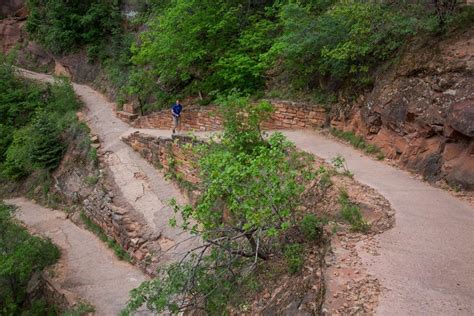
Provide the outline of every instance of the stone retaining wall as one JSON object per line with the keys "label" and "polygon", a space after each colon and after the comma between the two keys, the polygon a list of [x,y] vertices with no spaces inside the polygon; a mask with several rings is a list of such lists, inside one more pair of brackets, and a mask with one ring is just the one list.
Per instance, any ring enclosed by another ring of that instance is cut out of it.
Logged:
{"label": "stone retaining wall", "polygon": [[117,206],[113,202],[113,194],[109,191],[99,184],[94,189],[92,193],[83,200],[82,205],[86,216],[103,229],[106,234],[118,242],[131,256],[133,261],[145,272],[150,275],[155,275],[158,263],[157,256],[161,251],[160,242],[160,234],[155,232],[148,227],[144,220],[139,215]]}
{"label": "stone retaining wall", "polygon": [[[326,123],[327,115],[325,109],[321,107],[302,103],[298,103],[286,101],[271,101],[272,105],[274,106],[275,110],[270,119],[262,124],[262,128],[267,129],[287,129],[306,128],[323,127]],[[218,115],[216,106],[198,107],[186,107],[185,105],[181,119],[181,130],[211,131],[222,129],[222,118]],[[138,117],[132,124],[135,128],[147,128],[172,129],[172,118],[169,109]]]}
{"label": "stone retaining wall", "polygon": [[163,170],[171,176],[176,178],[178,183],[185,181],[193,186],[199,183],[199,171],[195,164],[198,158],[192,149],[193,146],[204,143],[190,136],[179,135],[175,135],[171,138],[164,138],[151,136],[137,132],[121,139],[130,146],[155,167]]}

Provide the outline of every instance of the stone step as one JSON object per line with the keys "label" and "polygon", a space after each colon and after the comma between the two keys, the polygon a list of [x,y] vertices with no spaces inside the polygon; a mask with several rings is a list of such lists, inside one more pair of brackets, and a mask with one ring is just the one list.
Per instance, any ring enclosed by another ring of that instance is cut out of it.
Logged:
{"label": "stone step", "polygon": [[116,113],[117,117],[123,121],[128,122],[128,123],[133,121],[138,118],[138,114],[135,114],[123,111],[117,111]]}

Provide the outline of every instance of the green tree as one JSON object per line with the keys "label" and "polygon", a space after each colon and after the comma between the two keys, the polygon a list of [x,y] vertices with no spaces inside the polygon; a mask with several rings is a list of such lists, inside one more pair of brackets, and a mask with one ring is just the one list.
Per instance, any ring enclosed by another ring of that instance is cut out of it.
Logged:
{"label": "green tree", "polygon": [[54,121],[53,122],[46,112],[39,112],[36,116],[33,122],[32,129],[33,135],[31,135],[31,161],[34,167],[40,169],[45,169],[50,170],[56,168],[61,160],[65,147],[62,141],[59,130]]}
{"label": "green tree", "polygon": [[295,87],[301,89],[328,88],[332,83],[334,87],[339,87],[344,82],[361,87],[370,85],[370,72],[376,66],[390,57],[416,30],[417,19],[403,13],[386,4],[368,3],[353,1],[334,2],[330,1],[321,1],[320,10],[316,10],[311,6],[292,3],[282,7],[281,14],[281,19],[283,26],[283,34],[275,43],[271,53],[277,56],[276,60],[283,59],[283,67],[282,71],[291,77]]}
{"label": "green tree", "polygon": [[261,134],[259,126],[272,110],[268,103],[251,104],[246,98],[231,96],[221,100],[221,109],[224,120],[224,131],[219,138],[197,148],[202,181],[200,189],[202,193],[195,206],[172,204],[179,218],[171,221],[172,226],[179,224],[183,229],[188,230],[200,240],[199,245],[187,253],[179,262],[161,270],[160,277],[144,283],[132,293],[128,311],[130,313],[144,304],[158,312],[169,310],[175,312],[185,309],[202,308],[210,314],[220,314],[225,307],[237,287],[249,277],[260,262],[269,260],[271,254],[279,251],[279,238],[291,227],[296,226],[295,211],[305,187],[305,181],[311,179],[311,172],[300,164],[299,156],[291,143],[278,133],[272,135],[267,139]]}
{"label": "green tree", "polygon": [[119,1],[113,0],[28,0],[27,5],[29,11],[29,15],[26,25],[26,29],[32,37],[40,42],[53,52],[59,54],[73,51],[85,45],[89,45],[89,55],[94,58],[99,56],[103,40],[113,35],[120,30],[120,18]]}

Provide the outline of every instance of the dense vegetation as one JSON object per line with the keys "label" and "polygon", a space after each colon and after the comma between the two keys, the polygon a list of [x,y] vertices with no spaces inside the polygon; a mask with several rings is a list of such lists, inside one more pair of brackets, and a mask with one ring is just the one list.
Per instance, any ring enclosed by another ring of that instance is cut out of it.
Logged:
{"label": "dense vegetation", "polygon": [[75,113],[79,108],[79,103],[70,84],[65,79],[58,79],[54,84],[43,85],[19,78],[15,73],[14,69],[4,56],[0,62],[0,177],[12,180],[19,180],[36,171],[47,174],[58,166],[69,141],[81,134],[87,134],[86,130],[78,123]]}
{"label": "dense vegetation", "polygon": [[[204,104],[234,90],[258,96],[265,90],[268,95],[291,98],[309,96],[323,102],[335,101],[336,92],[343,91],[348,96],[371,86],[375,69],[396,55],[397,50],[418,34],[438,34],[448,29],[450,25],[472,24],[473,8],[458,8],[455,1],[420,1],[412,4],[402,1],[379,3],[361,1],[315,0],[290,1],[262,0],[205,0],[133,1],[137,14],[127,18],[120,17],[119,2],[110,0],[64,1],[28,0],[28,6],[31,13],[27,23],[27,29],[33,37],[57,53],[65,53],[86,46],[90,58],[101,60],[104,69],[118,93],[118,101],[135,100],[143,110],[163,107],[174,96],[199,96]],[[127,30],[122,30],[121,19],[126,19]]]}
{"label": "dense vegetation", "polygon": [[200,145],[195,149],[200,157],[199,164],[202,182],[200,186],[201,195],[195,205],[181,206],[173,203],[177,217],[170,222],[191,232],[199,241],[199,245],[186,254],[182,260],[162,270],[159,278],[144,283],[132,293],[129,311],[133,311],[146,303],[149,308],[159,312],[169,310],[175,312],[185,309],[203,308],[208,314],[221,314],[238,289],[244,287],[246,283],[255,278],[254,272],[261,263],[273,260],[275,256],[287,256],[289,273],[298,273],[303,265],[303,246],[292,239],[290,231],[299,231],[311,240],[320,240],[322,236],[320,223],[316,217],[306,218],[300,229],[299,220],[302,215],[295,211],[307,184],[316,174],[306,165],[308,157],[296,151],[292,144],[278,133],[264,139],[259,129],[260,122],[273,110],[268,103],[250,104],[247,99],[233,95],[220,100],[225,129],[219,137],[208,144]]}
{"label": "dense vegetation", "polygon": [[59,257],[59,249],[49,241],[29,234],[25,228],[16,223],[13,218],[14,208],[5,204],[0,201],[0,298],[0,314],[5,315],[39,315],[55,315],[54,307],[46,305],[42,300],[28,302],[26,294],[27,285],[34,273],[42,271],[46,267],[56,262]]}
{"label": "dense vegetation", "polygon": [[52,1],[46,0],[28,0],[27,4],[29,11],[29,16],[27,21],[26,28],[33,38],[36,39],[51,51],[58,54],[72,52],[87,44],[89,56],[93,58],[98,57],[99,53],[105,48],[104,38],[112,35],[119,30],[121,20],[118,1],[96,0],[73,0],[75,1],[61,0]]}

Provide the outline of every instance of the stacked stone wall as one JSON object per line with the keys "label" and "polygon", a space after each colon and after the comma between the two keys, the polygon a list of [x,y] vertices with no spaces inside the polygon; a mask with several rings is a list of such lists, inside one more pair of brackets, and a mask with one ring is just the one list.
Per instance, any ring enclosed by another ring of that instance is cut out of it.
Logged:
{"label": "stacked stone wall", "polygon": [[[269,130],[272,129],[287,129],[324,127],[327,117],[326,110],[321,107],[303,103],[298,103],[286,101],[270,101],[275,109],[268,121],[263,122],[262,128]],[[201,107],[194,107],[185,107],[181,119],[181,130],[208,131],[218,130],[222,128],[222,119],[219,115],[215,106]],[[147,128],[168,129],[172,129],[172,119],[170,110],[162,110],[164,111],[155,112],[151,114],[139,117],[133,121],[132,125],[137,128]]]}
{"label": "stacked stone wall", "polygon": [[199,172],[196,166],[198,158],[191,148],[203,142],[192,137],[183,135],[175,135],[171,138],[164,138],[151,136],[136,132],[122,139],[127,144],[130,146],[155,167],[159,168],[172,175],[193,185],[199,184]]}

